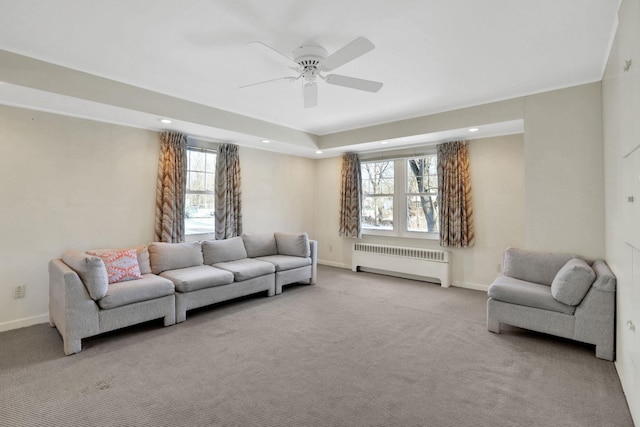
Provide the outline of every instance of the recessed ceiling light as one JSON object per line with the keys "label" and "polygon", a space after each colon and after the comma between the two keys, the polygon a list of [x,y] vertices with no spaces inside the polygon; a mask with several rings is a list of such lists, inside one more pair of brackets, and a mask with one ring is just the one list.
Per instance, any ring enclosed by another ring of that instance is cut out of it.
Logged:
{"label": "recessed ceiling light", "polygon": [[468,131],[471,132],[475,132],[479,131],[479,128],[475,127],[471,128],[469,128]]}
{"label": "recessed ceiling light", "polygon": [[270,140],[266,139],[262,139],[264,140],[261,140],[261,142],[266,144],[270,143]]}
{"label": "recessed ceiling light", "polygon": [[169,124],[173,122],[172,121],[168,119],[164,118],[163,119],[159,119],[160,122],[165,124]]}
{"label": "recessed ceiling light", "polygon": [[388,141],[381,141],[380,144],[388,144]]}
{"label": "recessed ceiling light", "polygon": [[324,153],[320,150],[315,151],[316,154],[320,154]]}

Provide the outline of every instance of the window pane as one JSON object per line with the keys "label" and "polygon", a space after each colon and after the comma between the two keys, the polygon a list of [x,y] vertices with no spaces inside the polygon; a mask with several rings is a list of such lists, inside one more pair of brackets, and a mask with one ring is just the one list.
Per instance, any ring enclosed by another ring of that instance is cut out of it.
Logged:
{"label": "window pane", "polygon": [[205,190],[207,191],[211,191],[211,192],[215,191],[215,174],[213,173],[206,173],[205,176],[206,181]]}
{"label": "window pane", "polygon": [[205,180],[205,173],[201,172],[188,172],[188,180],[187,191],[206,191]]}
{"label": "window pane", "polygon": [[205,153],[201,151],[191,150],[188,151],[190,159],[189,165],[189,169],[195,171],[205,171]]}
{"label": "window pane", "polygon": [[425,195],[423,196],[409,196],[407,199],[407,231],[433,232],[432,233],[438,232],[438,213],[437,196],[433,195]]}
{"label": "window pane", "polygon": [[209,172],[214,172],[215,170],[216,158],[216,154],[211,152],[207,152],[206,155],[206,171]]}
{"label": "window pane", "polygon": [[212,233],[215,231],[214,219],[215,213],[214,194],[186,194],[185,223],[185,234]]}
{"label": "window pane", "polygon": [[387,230],[393,230],[393,197],[363,197],[362,216],[362,224],[363,228]]}
{"label": "window pane", "polygon": [[365,162],[361,164],[361,168],[363,188],[363,195],[374,194],[393,194],[394,190],[394,166],[393,161],[383,161],[379,162]]}
{"label": "window pane", "polygon": [[425,157],[410,159],[407,160],[407,193],[437,193],[437,165],[436,156],[425,156]]}

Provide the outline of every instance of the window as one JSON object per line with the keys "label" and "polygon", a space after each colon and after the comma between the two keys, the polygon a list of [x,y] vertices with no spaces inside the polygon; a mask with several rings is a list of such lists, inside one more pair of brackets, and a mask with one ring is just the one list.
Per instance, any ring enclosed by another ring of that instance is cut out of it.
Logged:
{"label": "window", "polygon": [[215,175],[216,155],[215,151],[200,148],[190,147],[187,150],[187,164],[185,212],[185,234],[192,234],[215,233]]}
{"label": "window", "polygon": [[425,232],[434,233],[438,231],[438,211],[437,192],[438,188],[437,179],[437,159],[435,155],[406,159],[407,231]]}
{"label": "window", "polygon": [[392,235],[404,237],[433,237],[433,233],[438,233],[437,167],[437,157],[434,153],[415,157],[377,161],[363,161],[361,165],[363,198],[362,215],[363,234],[375,234]]}
{"label": "window", "polygon": [[394,161],[379,161],[377,162],[365,162],[361,163],[363,199],[362,212],[362,221],[363,227],[375,229],[393,230],[394,196]]}

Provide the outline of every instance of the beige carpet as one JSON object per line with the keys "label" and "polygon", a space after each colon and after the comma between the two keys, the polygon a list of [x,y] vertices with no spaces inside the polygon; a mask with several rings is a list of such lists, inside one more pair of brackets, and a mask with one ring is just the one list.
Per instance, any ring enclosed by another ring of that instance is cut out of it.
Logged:
{"label": "beige carpet", "polygon": [[154,322],[83,341],[83,352],[73,356],[64,357],[60,335],[46,324],[0,333],[0,426],[292,426],[401,426],[633,426],[613,363],[596,359],[593,347],[505,326],[501,336],[485,330],[485,293],[455,288],[443,289],[437,285],[320,266],[318,285],[289,287],[280,295],[270,298],[252,297],[189,313],[185,323],[165,328]]}

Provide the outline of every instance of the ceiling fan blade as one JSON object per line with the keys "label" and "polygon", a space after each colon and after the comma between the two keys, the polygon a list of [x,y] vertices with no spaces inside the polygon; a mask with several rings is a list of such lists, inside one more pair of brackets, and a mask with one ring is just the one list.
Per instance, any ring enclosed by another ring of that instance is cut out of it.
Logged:
{"label": "ceiling fan blade", "polygon": [[291,82],[292,82],[300,78],[302,76],[296,77],[292,77],[288,76],[286,77],[282,77],[264,81],[263,81],[242,86],[238,87],[241,88],[245,88],[249,87],[263,84],[268,83],[275,81],[282,80],[287,80]]}
{"label": "ceiling fan blade", "polygon": [[383,87],[383,83],[379,82],[356,78],[340,75],[334,74],[330,74],[325,77],[325,81],[330,84],[361,90],[371,92],[377,92]]}
{"label": "ceiling fan blade", "polygon": [[269,49],[285,58],[289,61],[292,62],[297,65],[297,64],[293,59],[282,52],[278,50],[271,46],[270,46],[263,42],[259,41],[252,41],[247,43],[248,44],[258,44],[263,46]]}
{"label": "ceiling fan blade", "polygon": [[314,82],[309,82],[304,84],[303,88],[304,108],[311,108],[317,106],[318,98],[318,93],[317,84]]}
{"label": "ceiling fan blade", "polygon": [[374,49],[375,45],[370,41],[363,37],[359,37],[324,59],[321,64],[322,69],[326,71],[330,71],[355,59]]}

